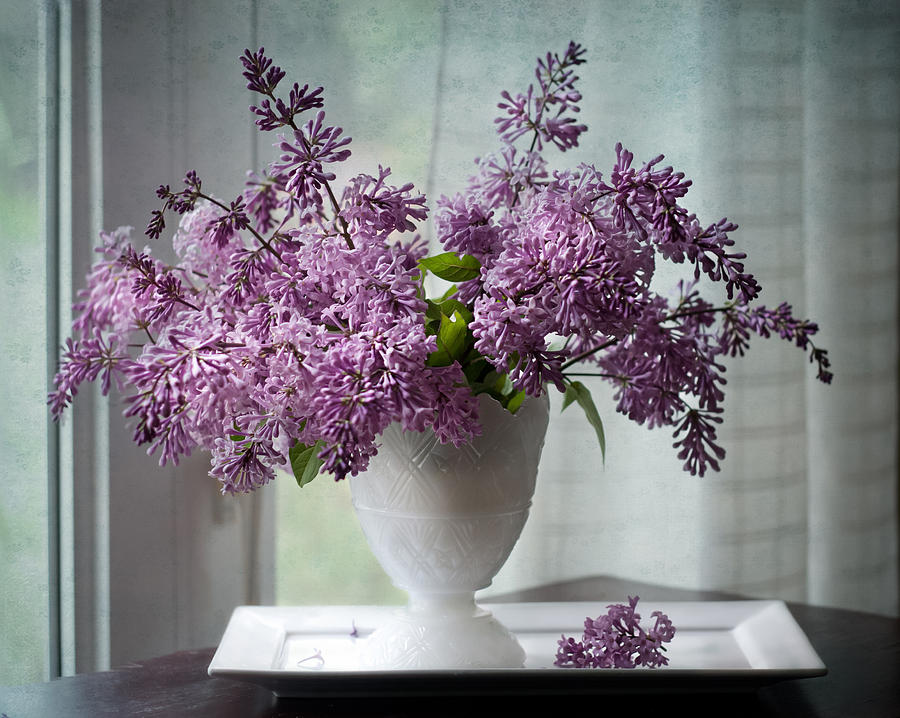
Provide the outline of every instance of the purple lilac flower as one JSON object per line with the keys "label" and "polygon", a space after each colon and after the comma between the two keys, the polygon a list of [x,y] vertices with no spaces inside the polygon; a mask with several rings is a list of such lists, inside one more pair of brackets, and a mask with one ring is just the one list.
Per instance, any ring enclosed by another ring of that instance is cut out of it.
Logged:
{"label": "purple lilac flower", "polygon": [[548,177],[546,160],[537,152],[528,152],[519,154],[513,146],[505,146],[496,154],[490,154],[475,161],[478,166],[478,174],[470,179],[469,192],[479,198],[488,207],[511,207],[528,193],[546,183]]}
{"label": "purple lilac flower", "polygon": [[725,313],[720,339],[722,350],[732,356],[743,355],[749,346],[750,331],[767,338],[774,333],[784,340],[793,341],[799,349],[810,349],[810,362],[816,362],[818,366],[817,379],[829,384],[834,376],[829,370],[830,362],[825,351],[813,345],[810,337],[818,331],[818,325],[807,320],[799,320],[792,316],[792,307],[787,303],[782,303],[776,308],[770,309],[763,306],[753,307],[743,304],[735,305]]}
{"label": "purple lilac flower", "polygon": [[101,379],[101,388],[104,395],[109,393],[114,371],[122,371],[124,366],[128,366],[128,357],[119,353],[105,341],[100,330],[96,329],[92,337],[75,341],[71,338],[67,338],[60,368],[54,379],[55,390],[51,393],[49,401],[53,418],[59,418],[66,407],[70,405],[82,382]]}
{"label": "purple lilac flower", "polygon": [[250,110],[260,118],[255,122],[261,131],[270,131],[285,126],[294,126],[294,117],[306,110],[323,106],[321,95],[323,88],[319,87],[308,93],[308,84],[301,87],[295,82],[289,93],[287,102],[280,98],[274,98],[274,109],[272,105],[272,101],[268,98],[261,100],[259,106],[251,106]]}
{"label": "purple lilac flower", "polygon": [[628,604],[611,604],[607,613],[596,618],[585,618],[584,631],[581,642],[563,635],[559,641],[555,665],[563,667],[590,668],[634,668],[641,666],[652,668],[668,665],[668,658],[662,654],[667,650],[662,644],[672,641],[676,631],[669,618],[660,611],[653,611],[650,617],[654,619],[653,626],[645,628],[640,625],[641,616],[635,610],[640,597],[635,596],[628,599]]}
{"label": "purple lilac flower", "polygon": [[[587,126],[575,124],[574,118],[562,116],[567,112],[577,113],[579,108],[576,104],[582,97],[573,85],[578,80],[571,67],[583,63],[584,49],[572,42],[563,57],[548,53],[545,60],[539,59],[536,72],[540,93],[536,93],[533,86],[529,85],[526,93],[513,96],[505,90],[501,94],[503,101],[497,105],[506,115],[495,119],[498,133],[505,144],[510,144],[523,135],[533,131],[532,149],[542,150],[544,141],[549,141],[562,151],[577,146],[580,134],[587,130]],[[554,109],[557,114],[550,114]]]}
{"label": "purple lilac flower", "polygon": [[242,416],[229,427],[229,438],[221,437],[216,439],[213,451],[212,468],[209,474],[221,482],[223,494],[248,493],[266,484],[275,477],[275,467],[286,463],[285,456],[274,447],[279,433],[279,422],[270,416],[249,414]]}
{"label": "purple lilac flower", "polygon": [[351,179],[344,191],[341,202],[343,216],[351,232],[369,234],[385,239],[394,231],[400,232],[415,231],[417,222],[425,221],[427,215],[427,208],[424,195],[416,193],[413,183],[407,183],[398,188],[387,184],[385,180],[391,173],[390,169],[379,166],[377,178],[363,174]]}
{"label": "purple lilac flower", "polygon": [[555,187],[549,187],[537,195],[523,214],[520,231],[504,242],[502,252],[482,274],[483,295],[477,298],[474,305],[475,317],[470,325],[475,339],[475,347],[501,371],[513,369],[513,373],[530,386],[529,392],[538,391],[541,384],[549,379],[559,386],[563,384],[560,369],[563,358],[547,352],[547,337],[553,334],[586,338],[621,335],[627,330],[647,291],[634,268],[642,264],[639,256],[630,257],[608,248],[609,244],[619,245],[587,222]]}
{"label": "purple lilac flower", "polygon": [[737,225],[725,219],[702,229],[695,216],[677,204],[677,200],[686,194],[691,182],[669,167],[657,169],[656,165],[663,160],[662,154],[646,163],[639,169],[632,167],[633,154],[624,149],[620,142],[616,146],[617,162],[611,173],[611,185],[604,185],[603,189],[615,194],[615,206],[614,217],[618,226],[635,232],[643,239],[653,241],[664,258],[677,263],[687,260],[694,264],[695,277],[705,274],[715,281],[724,281],[728,299],[732,298],[737,289],[744,301],[750,301],[759,295],[759,286],[754,277],[744,271],[745,253],[727,251],[734,243],[729,234],[737,229]]}
{"label": "purple lilac flower", "polygon": [[271,94],[286,74],[280,67],[274,65],[272,59],[266,56],[264,48],[261,47],[256,53],[246,50],[240,59],[244,67],[243,76],[248,80],[247,89],[262,94]]}
{"label": "purple lilac flower", "polygon": [[169,319],[175,311],[184,307],[199,311],[198,307],[190,301],[182,282],[171,271],[145,253],[137,253],[130,245],[123,253],[119,261],[133,277],[132,292],[138,300],[145,301],[144,314],[150,323],[161,323]]}
{"label": "purple lilac flower", "polygon": [[376,437],[393,421],[399,421],[409,430],[420,431],[433,424],[435,389],[431,383],[422,381],[420,372],[431,346],[426,342],[423,328],[413,317],[382,330],[355,334],[331,345],[314,371],[313,390],[309,408],[310,420],[316,424],[319,436],[327,445],[322,457],[325,468],[339,478],[363,471],[376,451]]}
{"label": "purple lilac flower", "polygon": [[197,282],[191,286],[195,289],[205,286],[207,290],[215,291],[225,280],[226,275],[230,272],[230,262],[232,255],[245,247],[238,229],[216,239],[213,235],[213,229],[225,211],[208,200],[197,201],[194,209],[183,214],[173,238],[173,247],[178,257],[183,280],[187,282]]}
{"label": "purple lilac flower", "polygon": [[237,307],[245,307],[247,302],[251,302],[262,294],[261,283],[269,274],[274,266],[269,255],[261,249],[253,249],[243,246],[233,253],[229,260],[229,272],[225,279],[225,287],[221,298]]}
{"label": "purple lilac flower", "polygon": [[539,58],[535,74],[542,91],[551,103],[559,105],[566,108],[581,99],[581,94],[574,89],[574,83],[578,79],[574,74],[573,67],[585,63],[584,55],[586,51],[582,46],[571,41],[561,59],[558,54],[548,52],[543,59]]}
{"label": "purple lilac flower", "polygon": [[266,233],[277,224],[276,215],[280,207],[280,200],[274,178],[268,176],[262,177],[253,172],[247,172],[247,187],[243,194],[248,214],[253,217],[256,229],[262,233]]}
{"label": "purple lilac flower", "polygon": [[504,111],[506,117],[499,117],[494,120],[497,125],[497,131],[503,141],[510,144],[530,131],[534,130],[534,122],[531,117],[534,91],[532,86],[528,87],[527,94],[518,93],[515,98],[507,91],[502,91],[501,96],[505,101],[498,104],[498,108]]}
{"label": "purple lilac flower", "polygon": [[436,219],[436,234],[445,250],[475,256],[483,265],[485,259],[501,252],[503,239],[499,226],[493,220],[493,211],[486,209],[473,197],[456,194],[451,198],[441,197],[438,202],[440,211]]}
{"label": "purple lilac flower", "polygon": [[431,426],[440,442],[451,443],[458,447],[462,446],[481,433],[481,427],[478,420],[478,403],[467,383],[460,364],[455,362],[449,366],[429,368],[426,376],[429,386],[434,387],[435,393],[433,400],[434,416]]}
{"label": "purple lilac flower", "polygon": [[197,200],[201,196],[201,181],[195,170],[191,170],[185,175],[184,182],[186,188],[178,192],[173,192],[168,185],[160,185],[156,192],[157,196],[165,201],[162,209],[153,211],[152,216],[145,233],[153,239],[158,239],[165,227],[165,211],[173,210],[178,214],[183,214],[193,209]]}
{"label": "purple lilac flower", "polygon": [[94,265],[87,277],[87,286],[78,292],[78,299],[73,306],[75,317],[72,327],[74,335],[84,337],[95,337],[96,329],[106,333],[106,341],[123,352],[134,331],[147,325],[146,310],[149,301],[132,293],[133,278],[120,260],[130,246],[131,227],[122,227],[112,233],[101,233],[102,246],[95,250],[104,257]]}
{"label": "purple lilac flower", "polygon": [[[181,190],[162,184],[146,234],[161,237],[170,211],[182,216],[172,241],[178,261],[174,267],[131,245],[127,227],[102,237],[101,255],[74,307],[73,336],[64,347],[49,404],[56,419],[73,400],[81,382],[99,380],[105,392],[115,378],[124,393],[135,440],[166,464],[200,447],[212,453],[212,471],[225,493],[249,492],[271,480],[293,447],[316,447],[317,461],[337,479],[362,471],[378,449],[378,434],[393,421],[412,431],[433,430],[441,441],[460,446],[479,433],[477,391],[504,401],[570,385],[569,371],[589,369],[614,384],[616,409],[647,427],[668,426],[674,431],[674,447],[690,474],[718,468],[725,451],[716,442],[724,401],[724,357],[744,355],[752,335],[787,339],[808,353],[822,381],[832,380],[827,352],[811,342],[818,325],[794,317],[787,303],[773,309],[752,305],[761,290],[731,236],[738,227],[725,219],[705,226],[682,204],[692,183],[657,157],[641,165],[620,144],[608,177],[591,164],[550,172],[543,149],[571,150],[587,127],[575,121],[581,99],[574,68],[583,63],[583,48],[572,42],[561,56],[550,53],[538,60],[534,83],[523,93],[502,92],[498,152],[482,156],[464,192],[437,201],[436,234],[445,251],[457,257],[457,284],[443,297],[426,301],[420,263],[427,249],[417,229],[428,216],[427,198],[410,183],[394,182],[388,167],[357,175],[335,193],[333,164],[348,159],[350,139],[324,121],[322,89],[294,83],[285,96],[275,95],[286,74],[262,49],[241,56],[247,87],[262,98],[250,109],[260,131],[283,129],[279,155],[263,176],[250,174],[244,191],[228,205],[205,192],[196,171],[186,172]],[[674,300],[653,285],[657,261],[687,264],[695,282],[678,286]],[[606,623],[579,642],[567,639],[564,651],[575,665],[591,664]],[[669,631],[661,617],[636,649],[643,665],[656,661],[650,647]],[[701,277],[721,287],[729,301],[718,305],[699,297],[695,281]],[[466,323],[451,357],[438,327]],[[525,152],[512,146],[523,135],[532,142]],[[320,110],[303,124],[298,117],[314,108]],[[498,381],[513,392],[497,392]]]}
{"label": "purple lilac flower", "polygon": [[[684,469],[693,474],[704,475],[708,466],[717,472],[719,468],[718,461],[724,458],[726,452],[716,444],[716,432],[714,424],[722,424],[722,417],[711,411],[702,411],[691,409],[686,412],[676,430],[673,436],[678,440],[672,445],[679,450],[678,458],[684,461]],[[683,438],[678,438],[683,434]]]}
{"label": "purple lilac flower", "polygon": [[[279,67],[274,65],[272,59],[266,56],[264,48],[260,48],[256,53],[246,50],[241,58],[244,69],[243,75],[248,81],[247,88],[254,92],[266,96],[259,105],[250,107],[251,112],[259,116],[256,125],[263,131],[270,131],[286,125],[294,127],[294,117],[307,110],[324,106],[321,96],[323,88],[319,87],[308,93],[309,86],[305,84],[302,88],[295,82],[289,93],[287,102],[274,96],[274,92],[286,73]],[[270,105],[272,101],[276,102],[274,108]]]}
{"label": "purple lilac flower", "polygon": [[283,137],[279,147],[282,152],[278,161],[272,165],[272,171],[287,174],[289,178],[285,186],[286,191],[314,201],[321,202],[320,191],[325,183],[335,179],[334,173],[324,169],[327,164],[344,161],[350,157],[350,150],[345,148],[351,141],[349,137],[341,137],[342,128],[324,125],[324,112],[320,111],[314,120],[309,120],[302,130],[294,130],[292,142]]}
{"label": "purple lilac flower", "polygon": [[[138,361],[129,364],[125,370],[125,377],[136,392],[126,398],[126,416],[138,418],[133,439],[139,444],[149,444],[148,454],[161,448],[160,465],[169,462],[178,463],[179,456],[189,454],[194,443],[190,437],[193,422],[203,402],[218,401],[217,392],[237,375],[230,355],[220,347],[222,336],[214,334],[201,338],[194,327],[187,326],[181,330],[173,328],[160,342],[145,347]],[[208,323],[203,331],[208,332]]]}
{"label": "purple lilac flower", "polygon": [[239,230],[249,228],[250,222],[245,210],[244,198],[240,195],[235,201],[231,202],[229,210],[210,222],[208,228],[210,241],[219,249],[224,248]]}

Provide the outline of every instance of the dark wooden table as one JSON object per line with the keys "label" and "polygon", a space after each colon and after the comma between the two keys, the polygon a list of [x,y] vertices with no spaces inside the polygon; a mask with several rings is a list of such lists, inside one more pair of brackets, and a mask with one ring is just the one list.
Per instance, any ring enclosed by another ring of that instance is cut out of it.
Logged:
{"label": "dark wooden table", "polygon": [[[782,682],[747,693],[648,695],[552,696],[324,700],[275,699],[271,693],[254,685],[223,679],[212,679],[205,673],[215,649],[188,651],[142,661],[107,672],[79,675],[45,683],[0,688],[0,712],[9,718],[90,718],[115,717],[282,718],[325,716],[502,716],[538,713],[549,716],[569,715],[676,716],[682,712],[692,717],[703,715],[722,717],[771,716],[798,718],[809,716],[900,718],[900,619],[843,610],[787,604],[829,670],[826,676]],[[741,597],[718,593],[679,590],[604,577],[596,577],[541,587],[495,598],[499,601],[539,601],[590,600],[605,605],[636,594],[646,601],[701,600],[727,600]]]}

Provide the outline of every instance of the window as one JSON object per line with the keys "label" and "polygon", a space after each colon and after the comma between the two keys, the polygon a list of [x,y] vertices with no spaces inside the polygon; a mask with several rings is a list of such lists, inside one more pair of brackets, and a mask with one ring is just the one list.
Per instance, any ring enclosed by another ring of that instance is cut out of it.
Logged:
{"label": "window", "polygon": [[300,490],[290,475],[280,476],[271,488],[275,495],[276,514],[275,555],[275,601],[281,605],[378,604],[404,604],[406,594],[394,587],[369,550],[350,503],[349,482],[337,484],[328,477],[320,477]]}

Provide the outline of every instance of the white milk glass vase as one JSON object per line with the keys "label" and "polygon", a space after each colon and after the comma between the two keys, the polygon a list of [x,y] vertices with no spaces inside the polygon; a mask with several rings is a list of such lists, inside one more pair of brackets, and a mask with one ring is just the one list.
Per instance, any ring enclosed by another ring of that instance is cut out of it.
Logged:
{"label": "white milk glass vase", "polygon": [[395,585],[408,593],[408,604],[367,638],[362,658],[365,667],[390,669],[521,668],[526,655],[515,637],[488,611],[476,604],[475,592],[490,585],[517,542],[529,512],[549,417],[548,397],[528,398],[514,415],[485,394],[480,396],[481,435],[461,448],[439,442],[432,432],[407,432],[395,423],[382,433],[380,449],[365,473],[350,479],[353,504],[370,547]]}

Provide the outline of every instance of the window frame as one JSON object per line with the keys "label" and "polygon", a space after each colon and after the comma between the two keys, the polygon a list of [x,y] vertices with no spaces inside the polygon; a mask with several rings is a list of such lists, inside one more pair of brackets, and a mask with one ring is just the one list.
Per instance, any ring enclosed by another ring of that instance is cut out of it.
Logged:
{"label": "window frame", "polygon": [[[159,467],[157,458],[135,444],[122,415],[123,397],[114,390],[105,397],[94,384],[84,386],[60,423],[48,423],[48,535],[49,604],[48,677],[101,670],[177,650],[216,644],[235,605],[272,601],[273,589],[272,497],[266,493],[237,499],[219,495],[217,483],[208,476],[208,457],[198,453],[174,466]],[[218,134],[209,133],[205,140],[189,131],[205,109],[188,97],[216,67],[216,57],[191,58],[191,76],[178,76],[192,46],[213,46],[221,29],[234,23],[252,36],[255,14],[222,9],[216,28],[200,21],[210,15],[207,4],[112,2],[104,0],[55,0],[42,5],[40,30],[44,48],[43,189],[42,206],[48,265],[48,390],[73,318],[72,305],[94,260],[99,231],[142,222],[157,201],[153,189],[159,183],[175,184],[197,157],[208,153],[221,159]],[[241,178],[256,151],[248,131],[224,160],[232,169],[228,176]],[[143,226],[134,226],[133,242],[141,247]],[[162,243],[152,249],[165,257]]]}

